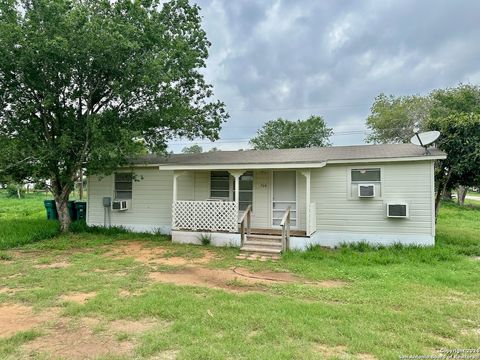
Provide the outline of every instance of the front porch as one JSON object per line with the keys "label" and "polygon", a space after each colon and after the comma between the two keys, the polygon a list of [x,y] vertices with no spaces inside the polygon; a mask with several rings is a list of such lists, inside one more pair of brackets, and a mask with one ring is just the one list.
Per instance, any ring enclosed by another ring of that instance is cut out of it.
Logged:
{"label": "front porch", "polygon": [[316,204],[310,201],[311,177],[310,169],[284,169],[260,170],[237,169],[233,170],[210,170],[174,171],[173,182],[172,227],[172,240],[176,242],[198,242],[202,235],[208,234],[216,245],[232,245],[244,248],[254,244],[259,250],[266,250],[272,246],[280,252],[289,249],[290,237],[309,237],[316,229]]}

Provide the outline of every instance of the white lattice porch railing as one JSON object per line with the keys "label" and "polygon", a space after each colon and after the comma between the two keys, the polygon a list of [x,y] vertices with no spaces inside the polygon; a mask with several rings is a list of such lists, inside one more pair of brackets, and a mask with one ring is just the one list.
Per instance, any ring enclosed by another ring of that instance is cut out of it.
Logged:
{"label": "white lattice porch railing", "polygon": [[194,230],[213,231],[238,232],[238,210],[236,202],[222,201],[174,201],[172,208],[172,228],[176,230]]}

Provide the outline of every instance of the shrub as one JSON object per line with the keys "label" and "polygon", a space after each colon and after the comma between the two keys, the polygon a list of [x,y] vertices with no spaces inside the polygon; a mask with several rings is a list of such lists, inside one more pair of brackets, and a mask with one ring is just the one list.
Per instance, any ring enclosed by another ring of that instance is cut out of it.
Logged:
{"label": "shrub", "polygon": [[25,189],[13,184],[9,184],[6,189],[6,191],[7,197],[12,198],[18,198],[20,195],[20,198],[24,198],[25,196]]}
{"label": "shrub", "polygon": [[200,236],[200,240],[203,246],[204,245],[210,245],[211,241],[211,234],[201,234]]}

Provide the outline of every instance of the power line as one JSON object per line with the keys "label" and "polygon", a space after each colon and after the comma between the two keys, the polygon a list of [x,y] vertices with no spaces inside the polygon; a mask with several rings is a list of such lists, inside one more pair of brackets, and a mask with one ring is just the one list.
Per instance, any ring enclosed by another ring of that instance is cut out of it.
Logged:
{"label": "power line", "polygon": [[328,105],[324,106],[320,105],[316,106],[300,107],[274,108],[266,108],[250,109],[246,108],[230,109],[227,108],[228,111],[233,112],[259,112],[282,111],[306,110],[333,110],[337,109],[356,108],[368,106],[371,106],[370,102],[369,104],[355,104],[333,105]]}

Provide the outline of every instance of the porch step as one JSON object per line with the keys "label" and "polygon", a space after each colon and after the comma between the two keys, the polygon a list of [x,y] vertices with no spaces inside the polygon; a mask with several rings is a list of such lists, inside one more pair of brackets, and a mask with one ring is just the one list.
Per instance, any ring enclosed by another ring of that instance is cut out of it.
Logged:
{"label": "porch step", "polygon": [[282,249],[282,245],[281,241],[276,242],[278,241],[258,240],[249,240],[244,243],[244,246],[252,246],[268,248],[279,248],[280,250]]}
{"label": "porch step", "polygon": [[259,241],[271,243],[277,243],[281,244],[281,236],[269,235],[247,235],[246,238],[246,242],[257,241]]}
{"label": "porch step", "polygon": [[240,257],[248,257],[249,259],[256,258],[271,258],[278,259],[281,253],[282,249],[282,242],[280,236],[270,235],[247,235],[244,244],[240,250]]}

